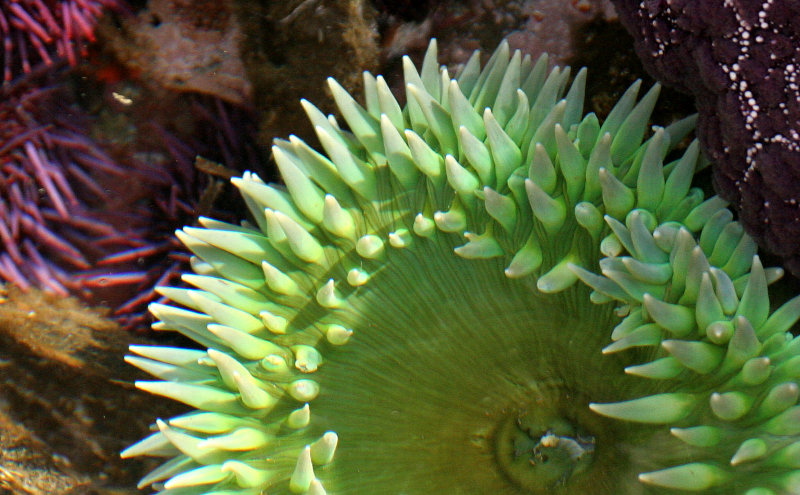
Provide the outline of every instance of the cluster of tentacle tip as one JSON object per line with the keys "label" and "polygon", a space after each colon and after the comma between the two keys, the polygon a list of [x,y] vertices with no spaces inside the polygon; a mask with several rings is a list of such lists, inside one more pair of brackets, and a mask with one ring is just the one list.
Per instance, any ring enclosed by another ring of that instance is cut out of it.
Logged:
{"label": "cluster of tentacle tip", "polygon": [[594,412],[623,420],[670,426],[670,433],[687,445],[689,462],[638,475],[644,483],[680,490],[727,493],[759,494],[795,493],[800,489],[799,452],[800,414],[798,382],[800,370],[799,342],[788,331],[800,315],[800,299],[796,297],[771,314],[767,285],[782,275],[781,269],[764,269],[755,251],[754,242],[732,218],[722,202],[714,198],[702,204],[680,222],[648,223],[648,217],[634,212],[627,217],[627,225],[611,220],[614,237],[603,249],[607,257],[600,261],[602,276],[574,267],[579,277],[596,291],[597,299],[611,298],[623,304],[624,319],[615,327],[604,353],[614,353],[637,347],[651,348],[650,359],[627,366],[624,372],[652,380],[669,382],[670,391],[617,403],[589,405]]}
{"label": "cluster of tentacle tip", "polygon": [[193,273],[182,278],[197,289],[163,288],[158,290],[177,305],[152,304],[156,330],[178,331],[208,349],[133,346],[128,361],[159,379],[137,382],[138,388],[191,405],[198,410],[155,424],[153,434],[123,452],[123,456],[161,456],[167,461],[142,479],[140,486],[153,485],[161,495],[291,493],[321,494],[336,484],[337,433],[327,430],[325,415],[311,414],[325,376],[325,353],[332,353],[370,328],[353,328],[360,286],[392,296],[392,289],[381,286],[377,277],[399,253],[460,238],[454,250],[461,259],[501,259],[508,280],[531,279],[541,293],[557,293],[582,281],[592,289],[591,301],[615,309],[621,319],[603,352],[629,355],[626,371],[660,392],[617,403],[592,403],[590,408],[603,416],[653,425],[653,431],[668,431],[685,446],[657,470],[639,474],[639,481],[658,490],[761,495],[800,492],[799,342],[788,331],[800,314],[800,298],[771,313],[766,286],[782,272],[761,267],[754,244],[718,197],[705,199],[701,190],[690,186],[699,162],[696,142],[677,158],[669,154],[694,125],[692,117],[648,134],[648,120],[659,91],[657,86],[637,101],[639,84],[630,87],[602,125],[594,114],[582,115],[585,70],[578,73],[568,87],[569,69],[547,70],[547,58],[534,62],[502,44],[481,70],[477,53],[453,79],[436,61],[436,46],[432,43],[419,73],[407,58],[404,64],[408,105],[402,109],[381,77],[365,74],[365,106],[361,106],[332,79],[330,88],[348,130],[307,102],[303,103],[325,153],[315,151],[297,137],[278,141],[272,150],[286,186],[268,185],[249,172],[235,181],[249,207],[252,221],[234,225],[203,218],[199,228],[185,228],[177,234],[193,253]]}

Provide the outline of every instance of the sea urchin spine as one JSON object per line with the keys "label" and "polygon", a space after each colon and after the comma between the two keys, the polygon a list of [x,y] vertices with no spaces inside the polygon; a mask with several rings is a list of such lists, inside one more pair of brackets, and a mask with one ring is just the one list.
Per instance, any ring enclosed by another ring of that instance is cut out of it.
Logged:
{"label": "sea urchin spine", "polygon": [[635,493],[786,494],[798,492],[800,342],[787,331],[800,315],[799,297],[770,313],[767,286],[781,271],[762,268],[753,244],[719,199],[691,187],[699,150],[694,142],[680,158],[663,162],[694,124],[693,117],[659,129],[643,142],[658,86],[637,101],[639,82],[625,93],[602,125],[593,113],[582,117],[585,71],[578,72],[568,90],[569,69],[548,70],[546,57],[535,63],[502,44],[481,71],[477,53],[453,80],[437,63],[433,42],[419,72],[404,59],[408,105],[401,109],[382,78],[364,75],[365,108],[330,79],[330,88],[349,131],[304,100],[325,156],[295,137],[277,141],[272,151],[286,186],[268,185],[250,172],[234,181],[248,204],[253,222],[232,225],[203,217],[202,228],[185,228],[177,234],[194,254],[194,273],[183,278],[198,289],[164,288],[161,293],[182,307],[154,304],[155,329],[176,331],[207,347],[207,351],[167,347],[133,346],[127,361],[160,379],[137,382],[138,388],[189,404],[198,410],[157,424],[158,431],[123,452],[123,456],[153,455],[169,459],[141,480],[164,495],[288,493]]}
{"label": "sea urchin spine", "polygon": [[94,41],[94,27],[105,8],[119,8],[121,4],[118,0],[6,0],[0,8],[0,35],[3,39],[4,47],[2,53],[3,79],[6,83],[23,73],[28,73],[38,63],[52,65],[57,58],[66,59],[71,66],[77,63],[79,53],[85,51],[85,40]]}

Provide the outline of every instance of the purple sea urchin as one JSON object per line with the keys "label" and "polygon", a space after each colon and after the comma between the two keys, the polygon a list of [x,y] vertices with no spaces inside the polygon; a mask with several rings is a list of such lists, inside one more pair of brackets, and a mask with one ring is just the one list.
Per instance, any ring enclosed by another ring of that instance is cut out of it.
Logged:
{"label": "purple sea urchin", "polygon": [[7,0],[0,7],[0,33],[4,46],[2,53],[3,80],[7,83],[22,73],[27,73],[40,62],[51,66],[54,60],[59,58],[67,60],[71,65],[75,65],[79,54],[85,50],[85,41],[94,41],[94,26],[105,8],[119,7],[120,2],[116,0]]}
{"label": "purple sea urchin", "polygon": [[[67,294],[69,290],[79,290],[81,285],[73,276],[73,272],[89,269],[91,257],[102,253],[103,240],[114,235],[116,230],[89,211],[85,203],[77,200],[76,187],[98,202],[108,198],[105,189],[94,180],[92,171],[101,170],[106,174],[122,177],[126,173],[117,167],[112,160],[80,131],[80,124],[74,113],[63,105],[63,88],[56,86],[31,88],[24,81],[2,89],[0,108],[0,238],[3,248],[0,254],[0,277],[25,289],[33,285],[61,294]],[[41,121],[45,112],[50,121]]]}
{"label": "purple sea urchin", "polygon": [[199,128],[198,139],[187,143],[151,121],[136,137],[146,136],[132,144],[99,140],[91,125],[100,116],[89,117],[75,100],[63,72],[42,67],[2,89],[0,113],[0,279],[26,289],[33,286],[63,295],[73,293],[88,301],[114,308],[114,316],[124,327],[144,329],[148,323],[146,304],[162,297],[153,291],[154,284],[175,283],[188,267],[189,256],[174,238],[173,229],[194,220],[199,213],[225,215],[211,206],[223,184],[215,186],[194,164],[198,153],[240,170],[245,162],[253,166],[259,162],[247,140],[256,131],[246,112],[209,99],[184,97]]}
{"label": "purple sea urchin", "polygon": [[[189,254],[174,235],[175,228],[195,221],[198,215],[211,215],[232,220],[230,211],[242,203],[236,198],[226,198],[224,181],[245,169],[245,164],[256,168],[263,160],[254,148],[255,124],[248,111],[213,98],[194,95],[184,95],[170,104],[188,109],[195,132],[190,137],[168,118],[163,124],[147,119],[147,104],[142,104],[129,119],[139,125],[135,141],[125,147],[134,158],[128,160],[131,171],[138,174],[145,186],[121,191],[123,201],[112,209],[126,213],[128,233],[137,242],[127,249],[117,250],[98,260],[95,269],[81,276],[84,281],[105,280],[111,272],[120,286],[118,293],[127,299],[110,300],[104,291],[99,291],[107,303],[117,303],[113,314],[127,328],[145,329],[151,320],[146,312],[147,304],[164,298],[153,290],[158,286],[178,283],[181,273],[189,269]],[[181,124],[187,126],[185,117]]]}
{"label": "purple sea urchin", "polygon": [[139,388],[189,404],[198,410],[156,424],[158,431],[123,452],[123,456],[154,455],[168,460],[140,481],[165,495],[291,493],[628,493],[790,494],[800,489],[797,466],[800,341],[786,331],[800,317],[800,297],[770,313],[767,286],[781,271],[762,268],[753,243],[717,196],[706,200],[691,184],[699,152],[695,142],[678,158],[666,158],[693,126],[692,117],[656,131],[643,142],[658,87],[638,99],[638,82],[625,93],[602,125],[592,113],[582,117],[585,71],[579,71],[568,90],[569,69],[547,70],[546,58],[535,62],[502,44],[481,71],[477,53],[453,80],[437,63],[433,42],[419,72],[404,59],[408,105],[401,109],[382,78],[365,74],[365,107],[360,106],[332,79],[329,86],[349,131],[304,100],[325,155],[294,137],[276,142],[272,150],[286,186],[267,185],[251,172],[235,180],[253,219],[238,226],[206,218],[177,234],[194,254],[194,273],[183,278],[198,289],[163,288],[162,293],[180,306],[151,305],[158,330],[178,331],[208,349],[133,346],[128,361],[159,379],[137,382]]}

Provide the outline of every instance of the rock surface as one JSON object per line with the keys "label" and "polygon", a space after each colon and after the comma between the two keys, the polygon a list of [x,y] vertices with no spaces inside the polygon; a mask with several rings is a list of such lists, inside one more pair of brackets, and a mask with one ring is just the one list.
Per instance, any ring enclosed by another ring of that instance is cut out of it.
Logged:
{"label": "rock surface", "polygon": [[59,298],[34,291],[26,294],[12,288],[3,294],[0,304],[0,492],[17,495],[108,494],[136,493],[135,483],[147,467],[140,463],[120,460],[119,451],[148,433],[148,424],[154,416],[167,416],[175,413],[176,406],[166,401],[156,401],[135,389],[132,384],[134,379],[143,377],[121,360],[128,344],[135,340],[98,312],[86,309],[73,298]]}

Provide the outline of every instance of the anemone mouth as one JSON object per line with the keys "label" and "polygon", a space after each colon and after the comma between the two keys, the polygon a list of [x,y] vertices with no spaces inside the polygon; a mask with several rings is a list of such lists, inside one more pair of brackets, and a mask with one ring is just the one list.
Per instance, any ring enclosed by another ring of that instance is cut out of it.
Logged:
{"label": "anemone mouth", "polygon": [[136,383],[139,388],[189,404],[198,410],[156,424],[158,431],[124,451],[122,456],[151,455],[168,459],[140,482],[166,495],[259,495],[265,491],[311,495],[361,493],[629,494],[701,492],[710,494],[781,495],[800,492],[800,342],[787,331],[800,317],[800,296],[771,313],[767,285],[782,273],[762,267],[754,245],[718,197],[707,198],[690,184],[699,162],[696,142],[672,162],[666,156],[694,125],[691,117],[645,136],[658,86],[637,101],[638,83],[628,89],[602,125],[592,113],[581,117],[585,72],[580,70],[567,90],[568,69],[547,71],[547,59],[534,63],[503,43],[481,70],[476,54],[454,80],[437,65],[434,41],[419,72],[405,59],[408,106],[401,109],[382,78],[365,74],[365,109],[331,79],[328,83],[349,130],[303,101],[326,155],[293,136],[272,148],[286,186],[268,185],[250,173],[235,179],[253,219],[236,226],[207,218],[176,233],[193,252],[193,274],[182,278],[197,289],[159,288],[175,305],[151,304],[156,329],[181,332],[208,350],[135,346],[126,360],[160,379]]}

